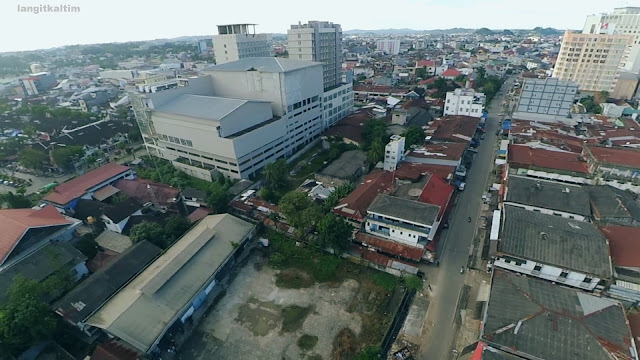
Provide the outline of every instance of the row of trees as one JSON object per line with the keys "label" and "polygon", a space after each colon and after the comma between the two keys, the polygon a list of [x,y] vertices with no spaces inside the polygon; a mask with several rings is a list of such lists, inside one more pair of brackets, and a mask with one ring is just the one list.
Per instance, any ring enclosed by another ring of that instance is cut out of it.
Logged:
{"label": "row of trees", "polygon": [[500,89],[504,81],[503,81],[501,77],[493,75],[487,76],[485,67],[481,67],[475,70],[476,76],[474,86],[476,89],[480,89],[485,94],[486,98],[486,103],[489,104],[495,96],[495,95]]}
{"label": "row of trees", "polygon": [[154,222],[144,221],[132,227],[130,231],[130,238],[134,244],[135,243],[146,240],[163,249],[167,248],[172,244],[189,229],[191,224],[187,218],[177,215],[175,215],[168,218],[163,225]]}
{"label": "row of trees", "polygon": [[[57,147],[51,151],[51,157],[58,168],[62,170],[66,170],[76,161],[83,157],[85,152],[82,146],[66,146],[64,147]],[[42,170],[49,161],[46,151],[31,147],[22,149],[18,154],[18,160],[20,164],[27,168],[37,170],[37,171]]]}

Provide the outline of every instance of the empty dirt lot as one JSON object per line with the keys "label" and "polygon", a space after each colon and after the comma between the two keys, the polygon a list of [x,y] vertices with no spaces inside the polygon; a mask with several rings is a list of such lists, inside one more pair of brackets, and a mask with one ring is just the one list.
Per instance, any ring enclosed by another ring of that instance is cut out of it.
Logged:
{"label": "empty dirt lot", "polygon": [[[215,304],[179,352],[180,358],[185,360],[198,359],[240,360],[265,359],[350,359],[365,345],[379,343],[391,319],[393,310],[402,296],[401,288],[389,293],[368,279],[374,271],[344,261],[339,270],[342,274],[339,280],[329,283],[315,284],[307,279],[307,274],[300,271],[297,284],[306,288],[296,289],[279,288],[275,283],[279,271],[262,264],[263,258],[254,254],[240,271],[223,298]],[[289,268],[288,272],[299,270]]]}

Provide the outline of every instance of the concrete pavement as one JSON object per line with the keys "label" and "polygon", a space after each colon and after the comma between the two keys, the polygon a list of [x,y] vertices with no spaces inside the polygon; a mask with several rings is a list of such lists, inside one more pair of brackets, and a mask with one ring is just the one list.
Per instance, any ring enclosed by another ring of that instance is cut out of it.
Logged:
{"label": "concrete pavement", "polygon": [[[509,78],[503,86],[500,95],[496,96],[488,108],[489,116],[486,122],[486,128],[485,139],[481,141],[474,163],[467,175],[466,188],[459,196],[458,202],[449,221],[451,225],[443,236],[438,248],[439,267],[430,266],[427,270],[427,276],[433,288],[430,305],[427,314],[428,332],[421,346],[421,352],[418,356],[419,359],[448,359],[453,356],[452,351],[456,333],[457,302],[462,291],[471,246],[479,220],[480,209],[483,202],[481,197],[486,192],[488,178],[493,168],[497,138],[495,133],[499,128],[498,121],[503,119],[497,115],[502,111],[501,105],[505,93],[513,85],[513,78]],[[461,266],[465,266],[465,274],[460,274]],[[468,222],[470,216],[472,221]]]}

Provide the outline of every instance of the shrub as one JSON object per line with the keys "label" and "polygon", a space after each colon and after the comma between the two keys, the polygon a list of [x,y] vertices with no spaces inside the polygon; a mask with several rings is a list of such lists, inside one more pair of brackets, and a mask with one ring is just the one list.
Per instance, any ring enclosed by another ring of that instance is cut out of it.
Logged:
{"label": "shrub", "polygon": [[403,277],[404,285],[408,288],[406,289],[415,290],[419,290],[423,287],[423,283],[422,279],[417,276],[413,275],[411,275]]}
{"label": "shrub", "polygon": [[334,256],[328,255],[323,255],[316,260],[313,264],[311,268],[312,276],[319,282],[323,282],[328,281],[333,279],[336,270],[341,261],[340,259]]}
{"label": "shrub", "polygon": [[387,291],[393,291],[396,285],[397,281],[397,280],[393,275],[383,272],[378,272],[373,276],[373,280],[375,284]]}
{"label": "shrub", "polygon": [[314,348],[318,341],[318,337],[313,335],[304,334],[297,340],[297,344],[300,349],[307,351],[313,348]]}

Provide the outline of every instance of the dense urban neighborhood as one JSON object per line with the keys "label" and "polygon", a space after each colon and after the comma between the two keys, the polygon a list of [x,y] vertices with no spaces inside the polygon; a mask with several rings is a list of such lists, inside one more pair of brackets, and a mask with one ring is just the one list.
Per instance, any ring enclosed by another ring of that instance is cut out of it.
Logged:
{"label": "dense urban neighborhood", "polygon": [[426,360],[430,359],[637,360],[640,337],[640,7],[626,7],[587,17],[583,31],[534,28],[525,30],[458,29],[425,31],[343,31],[341,25],[328,21],[298,22],[281,34],[258,33],[254,24],[218,25],[216,35],[155,41],[69,46],[37,51],[0,53],[0,359],[88,359],[93,360],[188,359]]}

